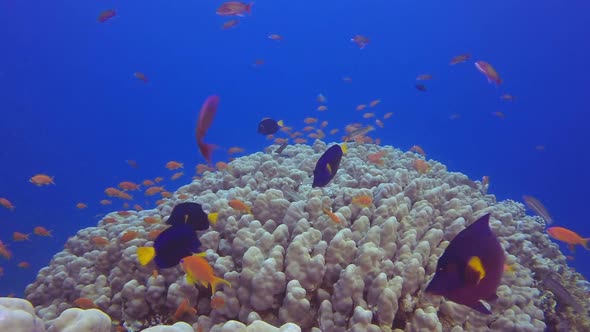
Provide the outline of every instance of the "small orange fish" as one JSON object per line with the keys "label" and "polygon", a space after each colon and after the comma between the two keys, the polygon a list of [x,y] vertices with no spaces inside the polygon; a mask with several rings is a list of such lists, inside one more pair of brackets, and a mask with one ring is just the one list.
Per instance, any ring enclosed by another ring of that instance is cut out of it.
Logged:
{"label": "small orange fish", "polygon": [[120,238],[120,242],[125,243],[130,241],[136,238],[139,234],[138,232],[134,231],[126,231]]}
{"label": "small orange fish", "polygon": [[321,125],[320,123],[320,128],[324,128],[328,125],[328,121],[322,121]]}
{"label": "small orange fish", "polygon": [[154,240],[159,236],[162,231],[163,230],[153,230],[149,232],[147,237],[148,239],[153,241]]}
{"label": "small orange fish", "polygon": [[38,186],[48,185],[52,184],[55,185],[54,181],[54,177],[49,176],[45,174],[38,174],[34,176],[28,181]]}
{"label": "small orange fish", "polygon": [[322,210],[329,216],[332,221],[336,223],[340,223],[341,222],[339,217],[333,212],[329,209],[325,208]]}
{"label": "small orange fish", "polygon": [[317,95],[317,101],[320,103],[325,103],[327,102],[327,98],[321,93]]}
{"label": "small orange fish", "polygon": [[148,179],[147,179],[143,181],[142,184],[145,187],[153,186],[155,184],[152,180]]}
{"label": "small orange fish", "polygon": [[87,204],[80,202],[76,204],[76,207],[79,209],[84,209],[88,207]]}
{"label": "small orange fish", "polygon": [[212,309],[218,309],[223,308],[225,304],[225,300],[224,299],[222,296],[213,296],[213,298],[211,300],[210,305]]}
{"label": "small orange fish", "polygon": [[306,126],[303,128],[302,129],[303,132],[307,132],[315,130],[315,127],[311,126]]}
{"label": "small orange fish", "polygon": [[105,199],[104,199],[100,201],[100,204],[103,205],[108,205],[112,204],[112,201]]}
{"label": "small orange fish", "polygon": [[304,119],[304,123],[309,124],[317,123],[319,119],[311,117],[308,117]]}
{"label": "small orange fish", "polygon": [[112,18],[116,15],[116,11],[114,9],[110,9],[102,12],[100,14],[97,19],[99,23],[103,23]]}
{"label": "small orange fish", "polygon": [[0,239],[0,255],[6,258],[7,259],[11,259],[12,255],[12,254],[8,249],[6,244],[4,244]]}
{"label": "small orange fish", "polygon": [[109,244],[109,240],[107,238],[103,237],[101,237],[95,236],[90,239],[90,242],[95,245],[105,245]]}
{"label": "small orange fish", "polygon": [[155,183],[159,183],[164,180],[163,179],[162,177],[156,177],[154,180]]}
{"label": "small orange fish", "polygon": [[321,105],[317,107],[317,110],[320,111],[326,111],[328,109],[327,106],[323,105]]}
{"label": "small orange fish", "polygon": [[164,186],[157,187],[153,186],[155,187],[150,187],[145,190],[144,195],[148,196],[152,196],[163,191],[164,191]]}
{"label": "small orange fish", "polygon": [[1,205],[11,211],[12,211],[16,208],[15,207],[8,199],[0,197],[0,205]]}
{"label": "small orange fish", "polygon": [[186,275],[186,279],[189,284],[194,284],[199,283],[206,287],[211,286],[213,295],[216,291],[217,285],[224,283],[231,287],[231,283],[228,281],[214,275],[214,270],[205,258],[205,253],[203,253],[181,258],[180,264]]}
{"label": "small orange fish", "polygon": [[122,203],[124,204],[122,205],[124,209],[128,209],[130,207],[129,203],[125,202],[126,203]]}
{"label": "small orange fish", "polygon": [[492,112],[492,116],[493,115],[499,118],[504,119],[505,117],[505,113],[504,113],[500,111],[494,111],[496,112]]}
{"label": "small orange fish", "polygon": [[39,236],[52,237],[51,231],[47,230],[47,229],[41,226],[38,226],[34,228],[34,234]]}
{"label": "small orange fish", "polygon": [[117,213],[119,216],[126,217],[132,215],[132,213],[128,211],[117,211]]}
{"label": "small orange fish", "polygon": [[221,28],[225,30],[227,30],[234,27],[238,25],[239,21],[238,19],[234,19],[224,22]]}
{"label": "small orange fish", "polygon": [[115,197],[119,195],[121,191],[118,189],[111,187],[107,188],[104,190],[105,194],[111,197]]}
{"label": "small orange fish", "polygon": [[174,170],[178,169],[183,168],[184,164],[176,161],[170,161],[166,163],[165,167],[170,170]]}
{"label": "small orange fish", "polygon": [[103,220],[104,223],[109,224],[117,222],[116,218],[112,217],[105,217]]}
{"label": "small orange fish", "polygon": [[123,190],[130,191],[139,190],[140,185],[133,182],[128,181],[124,181],[120,183],[117,186]]}
{"label": "small orange fish", "polygon": [[162,220],[159,217],[149,216],[145,217],[142,220],[148,224],[155,224],[160,222]]}
{"label": "small orange fish", "polygon": [[418,145],[413,145],[410,149],[410,151],[417,153],[425,157],[425,151]]}
{"label": "small orange fish", "polygon": [[421,74],[416,77],[417,82],[418,81],[426,80],[430,80],[434,77],[430,74]]}
{"label": "small orange fish", "polygon": [[181,303],[177,308],[172,317],[172,321],[174,322],[178,322],[184,316],[188,314],[188,315],[192,316],[196,315],[197,311],[196,309],[191,307],[189,303],[188,299],[184,298],[184,299]]}
{"label": "small orange fish", "polygon": [[502,83],[502,80],[496,70],[489,63],[480,60],[475,62],[475,66],[487,79],[489,83],[494,83],[498,85]]}
{"label": "small orange fish", "polygon": [[279,41],[283,40],[283,36],[282,36],[278,34],[271,34],[267,37],[272,40]]}
{"label": "small orange fish", "polygon": [[26,234],[18,232],[13,232],[13,240],[16,241],[22,241],[29,240],[30,233],[28,234]]}
{"label": "small orange fish", "polygon": [[139,167],[138,163],[134,160],[126,160],[127,164],[134,168],[138,168]]}
{"label": "small orange fish", "polygon": [[384,128],[384,124],[380,119],[376,119],[375,122],[378,127],[383,128]]}
{"label": "small orange fish", "polygon": [[363,118],[367,119],[372,118],[376,115],[375,114],[370,112],[369,113],[365,113],[363,114]]}
{"label": "small orange fish", "polygon": [[462,55],[458,55],[452,58],[450,62],[450,65],[454,65],[460,63],[462,63],[468,61],[471,57],[471,55],[469,54],[460,54]]}
{"label": "small orange fish", "polygon": [[253,64],[254,67],[259,67],[265,64],[265,60],[263,59],[256,59]]}
{"label": "small orange fish", "polygon": [[359,206],[364,207],[368,207],[372,205],[372,197],[368,195],[361,195],[357,196],[352,199],[352,203]]}
{"label": "small orange fish", "polygon": [[94,302],[91,299],[87,298],[79,298],[75,300],[74,299],[73,304],[80,308],[85,310],[90,309],[96,309],[98,308]]}
{"label": "small orange fish", "polygon": [[141,72],[135,72],[133,75],[138,79],[145,83],[148,83],[149,80],[145,74]]}
{"label": "small orange fish", "polygon": [[26,262],[27,261],[23,261],[21,262],[20,262],[16,265],[20,268],[28,268],[30,267],[30,263]]}
{"label": "small orange fish", "polygon": [[331,132],[328,132],[332,135],[336,134],[336,133],[340,130],[336,128],[329,131]]}
{"label": "small orange fish", "polygon": [[228,202],[229,206],[236,210],[241,211],[239,212],[245,213],[252,214],[252,212],[251,207],[246,204],[242,201],[237,199],[233,199]]}
{"label": "small orange fish", "polygon": [[243,148],[237,147],[230,147],[228,150],[228,154],[229,154],[232,155],[230,154],[243,153],[245,150]]}
{"label": "small orange fish", "polygon": [[361,105],[357,105],[356,109],[357,111],[361,111],[365,109],[368,106],[365,104],[359,104]]}
{"label": "small orange fish", "polygon": [[171,180],[176,180],[183,176],[184,174],[184,172],[178,172],[176,173],[171,176]]}
{"label": "small orange fish", "polygon": [[369,162],[375,164],[382,166],[384,165],[384,161],[381,159],[388,154],[386,150],[381,150],[381,151],[374,153],[368,154],[367,157]]}
{"label": "small orange fish", "polygon": [[173,193],[167,191],[163,191],[160,193],[161,197],[166,198],[171,198],[173,195]]}
{"label": "small orange fish", "polygon": [[413,163],[414,167],[419,173],[423,174],[427,173],[430,169],[430,167],[426,161],[422,159],[415,159]]}
{"label": "small orange fish", "polygon": [[295,141],[294,142],[297,144],[303,144],[307,143],[308,140],[303,138],[297,138],[293,140]]}
{"label": "small orange fish", "polygon": [[575,252],[575,245],[582,245],[586,250],[590,250],[588,246],[588,242],[590,238],[583,238],[576,233],[568,229],[561,227],[551,227],[547,229],[547,233],[553,238],[560,241],[567,243],[569,249],[573,252]]}
{"label": "small orange fish", "polygon": [[118,198],[127,200],[131,200],[134,198],[131,195],[125,192],[122,192],[120,191],[117,196]]}
{"label": "small orange fish", "polygon": [[389,112],[385,114],[384,113],[383,119],[387,119],[391,117],[393,114],[393,112]]}
{"label": "small orange fish", "polygon": [[133,209],[134,207],[134,210],[138,211],[138,212],[143,210],[143,207],[138,204],[134,204]]}
{"label": "small orange fish", "polygon": [[361,49],[365,48],[369,43],[371,41],[366,36],[360,35],[356,35],[352,37],[351,40],[353,42]]}
{"label": "small orange fish", "polygon": [[369,103],[369,107],[374,107],[378,105],[381,101],[380,99],[376,99],[374,100]]}

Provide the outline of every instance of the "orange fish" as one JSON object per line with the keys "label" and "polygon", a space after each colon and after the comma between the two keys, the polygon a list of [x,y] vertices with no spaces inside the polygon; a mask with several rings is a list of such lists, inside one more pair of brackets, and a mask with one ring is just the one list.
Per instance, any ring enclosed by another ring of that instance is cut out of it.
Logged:
{"label": "orange fish", "polygon": [[178,172],[176,173],[171,176],[171,180],[176,180],[183,176],[185,174],[182,172]]}
{"label": "orange fish", "polygon": [[365,104],[359,104],[356,108],[357,111],[361,111],[365,109],[368,106]]}
{"label": "orange fish", "polygon": [[430,167],[426,161],[422,159],[415,159],[413,163],[414,167],[419,173],[423,174],[427,173],[430,169]]}
{"label": "orange fish", "polygon": [[103,220],[104,223],[109,224],[117,222],[116,218],[112,217],[105,217]]}
{"label": "orange fish", "polygon": [[456,64],[465,62],[471,58],[471,55],[469,54],[460,54],[462,55],[458,55],[452,58],[450,62],[450,65],[454,65]]}
{"label": "orange fish", "polygon": [[312,124],[318,122],[318,118],[308,117],[304,119],[304,123],[308,124]]}
{"label": "orange fish", "polygon": [[181,168],[183,168],[184,164],[176,161],[170,161],[166,163],[165,167],[170,170],[175,170]]}
{"label": "orange fish", "polygon": [[206,253],[201,253],[185,257],[179,262],[186,275],[186,279],[189,284],[194,284],[199,283],[206,287],[211,286],[212,290],[212,294],[215,294],[216,288],[220,283],[224,283],[231,287],[231,283],[228,281],[214,275],[214,270],[205,258]]}
{"label": "orange fish", "polygon": [[131,200],[134,198],[131,195],[125,192],[119,192],[117,196],[118,198],[127,200]]}
{"label": "orange fish", "polygon": [[130,241],[136,238],[139,234],[138,232],[134,231],[126,231],[120,238],[120,242],[125,243]]}
{"label": "orange fish", "polygon": [[211,300],[210,305],[212,309],[219,309],[224,307],[225,303],[225,301],[223,297],[221,296],[213,296]]}
{"label": "orange fish", "polygon": [[243,148],[237,147],[230,147],[228,150],[228,154],[229,154],[232,155],[230,154],[243,153],[245,150]]}
{"label": "orange fish", "polygon": [[0,255],[6,258],[7,259],[11,259],[12,255],[12,253],[8,250],[7,245],[5,245],[0,239]]}
{"label": "orange fish", "polygon": [[328,125],[328,121],[322,121],[321,125],[320,123],[320,128],[324,128]]}
{"label": "orange fish", "polygon": [[488,80],[488,82],[492,83],[492,82],[498,85],[502,83],[502,80],[496,70],[488,63],[484,61],[477,61],[476,60],[475,65],[478,70],[485,75]]}
{"label": "orange fish", "polygon": [[142,208],[139,204],[134,204],[133,208],[137,211],[138,211],[138,212],[143,210],[143,206]]}
{"label": "orange fish", "polygon": [[28,234],[26,234],[18,232],[13,232],[13,240],[16,241],[20,241],[29,240],[30,233]]}
{"label": "orange fish", "polygon": [[155,224],[160,222],[162,220],[159,217],[149,216],[143,218],[143,221],[149,224]]}
{"label": "orange fish", "polygon": [[352,203],[359,206],[363,207],[367,207],[371,206],[372,202],[372,200],[371,196],[365,195],[361,195],[357,196],[352,199]]}
{"label": "orange fish", "polygon": [[41,226],[38,226],[34,228],[34,234],[39,236],[52,237],[51,231],[47,230],[47,229]]}
{"label": "orange fish", "polygon": [[163,179],[162,177],[156,177],[154,180],[155,183],[159,183],[164,180]]}
{"label": "orange fish", "polygon": [[586,250],[590,250],[588,246],[588,242],[590,238],[583,238],[576,233],[568,229],[561,227],[551,227],[547,229],[547,233],[553,238],[560,241],[567,243],[569,249],[573,252],[575,252],[575,245],[582,245]]}
{"label": "orange fish", "polygon": [[184,298],[184,299],[181,303],[177,308],[172,317],[172,321],[174,322],[178,322],[183,316],[188,314],[188,315],[192,316],[196,315],[197,311],[196,309],[191,307],[189,303],[188,299]]}
{"label": "orange fish", "polygon": [[105,245],[109,244],[109,240],[107,238],[103,237],[101,237],[95,236],[90,239],[90,242],[95,245]]}
{"label": "orange fish", "polygon": [[383,128],[384,128],[384,124],[380,119],[376,119],[375,122],[378,127]]}
{"label": "orange fish", "polygon": [[161,197],[167,198],[171,198],[173,195],[173,193],[166,191],[164,191],[160,193]]}
{"label": "orange fish", "polygon": [[55,185],[54,181],[54,177],[49,176],[44,174],[38,174],[34,176],[28,181],[38,186],[48,185],[53,184]]}
{"label": "orange fish", "polygon": [[104,199],[100,201],[100,204],[103,205],[108,205],[112,204],[112,201],[105,199]]}
{"label": "orange fish", "polygon": [[228,202],[229,206],[243,213],[253,214],[252,213],[251,207],[246,204],[242,201],[237,199],[233,199]]}
{"label": "orange fish", "polygon": [[369,162],[375,164],[382,166],[384,165],[384,161],[381,159],[388,154],[386,150],[381,150],[381,151],[374,153],[368,154],[367,157]]}
{"label": "orange fish", "polygon": [[385,114],[384,113],[383,119],[387,119],[391,117],[393,114],[393,112],[389,112]]}
{"label": "orange fish", "polygon": [[307,132],[312,131],[316,128],[312,126],[304,126],[306,127],[302,128],[302,131]]}
{"label": "orange fish", "polygon": [[295,141],[294,142],[297,144],[303,144],[307,143],[308,140],[303,138],[297,138],[293,140]]}
{"label": "orange fish", "polygon": [[85,310],[90,309],[94,309],[98,308],[94,302],[90,299],[88,298],[79,298],[75,300],[74,299],[73,304],[80,308]]}
{"label": "orange fish", "polygon": [[493,115],[499,118],[503,119],[505,118],[505,114],[504,113],[500,111],[495,111],[497,112],[492,112],[492,116]]}
{"label": "orange fish", "polygon": [[220,171],[224,171],[229,169],[229,165],[227,163],[220,161],[215,164],[217,169]]}
{"label": "orange fish", "polygon": [[337,128],[330,130],[329,134],[330,133],[332,135],[336,134],[339,130],[340,129],[335,129]]}
{"label": "orange fish", "polygon": [[139,167],[138,163],[134,160],[126,160],[126,161],[130,166],[134,168],[138,168]]}
{"label": "orange fish", "polygon": [[163,230],[153,230],[149,232],[147,237],[148,239],[153,241],[154,240],[159,236],[162,231]]}
{"label": "orange fish", "polygon": [[321,93],[317,95],[317,101],[320,103],[325,103],[327,102],[327,98]]}
{"label": "orange fish", "polygon": [[376,99],[374,100],[369,103],[369,107],[374,107],[380,103],[381,101],[380,99]]}
{"label": "orange fish", "polygon": [[227,30],[234,27],[238,25],[239,21],[240,20],[234,19],[224,22],[221,28],[225,30]]}
{"label": "orange fish", "polygon": [[12,211],[16,208],[15,207],[8,199],[0,197],[0,205],[1,205],[11,211]]}
{"label": "orange fish", "polygon": [[30,267],[30,263],[26,262],[27,261],[23,261],[21,262],[20,262],[16,265],[20,268],[28,268]]}
{"label": "orange fish", "polygon": [[105,192],[105,194],[111,197],[115,197],[119,195],[120,194],[120,190],[112,187],[108,187],[110,188],[106,188],[104,192]]}
{"label": "orange fish", "polygon": [[413,145],[410,149],[410,151],[417,153],[425,157],[425,152],[421,147],[417,145]]}
{"label": "orange fish", "polygon": [[366,36],[360,35],[356,35],[350,40],[353,42],[361,49],[362,49],[368,45],[370,41]]}
{"label": "orange fish", "polygon": [[317,110],[320,111],[326,111],[328,109],[327,106],[323,105],[321,105],[317,107]]}
{"label": "orange fish", "polygon": [[282,36],[278,34],[271,34],[267,37],[272,40],[279,41],[283,40],[283,36]]}
{"label": "orange fish", "polygon": [[329,209],[325,208],[322,210],[329,216],[332,221],[336,223],[340,223],[341,222],[339,217],[333,212]]}
{"label": "orange fish", "polygon": [[148,83],[149,80],[145,74],[141,72],[135,72],[133,75],[138,79],[144,82],[144,83]]}
{"label": "orange fish", "polygon": [[135,190],[139,190],[140,185],[133,182],[128,181],[124,181],[120,183],[117,186],[123,190],[131,191]]}
{"label": "orange fish", "polygon": [[430,80],[434,77],[430,74],[420,74],[422,75],[418,75],[416,78],[417,81],[428,80]]}
{"label": "orange fish", "polygon": [[368,118],[372,118],[376,115],[373,113],[372,113],[368,112],[370,113],[365,113],[363,114],[363,118],[368,119]]}
{"label": "orange fish", "polygon": [[147,196],[152,196],[163,191],[164,191],[164,186],[156,187],[155,185],[154,187],[150,187],[145,190],[144,194]]}
{"label": "orange fish", "polygon": [[88,207],[87,204],[80,202],[76,204],[76,207],[79,209],[84,209]]}
{"label": "orange fish", "polygon": [[116,15],[116,11],[114,9],[110,9],[102,12],[100,14],[97,19],[99,23],[103,23],[112,18]]}
{"label": "orange fish", "polygon": [[143,181],[142,184],[142,185],[146,187],[153,186],[155,183],[151,180],[147,179]]}

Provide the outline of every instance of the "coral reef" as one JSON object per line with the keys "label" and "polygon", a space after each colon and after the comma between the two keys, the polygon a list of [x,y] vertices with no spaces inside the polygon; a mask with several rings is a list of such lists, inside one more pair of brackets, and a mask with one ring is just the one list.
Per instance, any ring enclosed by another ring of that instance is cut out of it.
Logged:
{"label": "coral reef", "polygon": [[[184,315],[181,319],[204,331],[389,331],[396,330],[415,331],[425,329],[433,331],[540,331],[547,329],[590,330],[587,312],[588,283],[568,267],[564,256],[543,231],[545,226],[540,219],[527,216],[523,205],[511,200],[496,202],[494,195],[483,195],[480,184],[459,173],[448,172],[443,164],[428,160],[429,171],[416,170],[414,164],[420,155],[387,147],[351,144],[334,179],[325,188],[311,188],[311,178],[315,163],[327,145],[317,139],[312,146],[299,145],[287,147],[281,155],[272,155],[275,146],[267,147],[267,153],[257,153],[234,160],[225,172],[205,172],[202,177],[183,187],[156,209],[137,212],[111,213],[95,227],[80,230],[39,274],[35,282],[26,288],[26,297],[48,326],[55,324],[80,297],[89,298],[114,320],[124,321],[127,328],[137,331],[150,325],[169,322],[179,304],[186,298],[197,310],[197,316]],[[452,238],[486,212],[492,212],[490,225],[508,254],[507,262],[513,271],[505,273],[497,293],[500,299],[490,303],[493,315],[482,315],[466,307],[423,292],[435,270],[437,261]],[[206,288],[187,285],[181,267],[164,269],[153,275],[154,266],[142,266],[137,262],[136,247],[153,244],[147,237],[151,231],[166,228],[163,224],[147,224],[141,219],[150,216],[168,217],[174,205],[184,201],[194,201],[203,205],[205,211],[219,213],[219,221],[201,234],[202,248],[217,274],[231,282],[232,287],[224,286],[213,295]],[[562,303],[542,280],[544,273],[554,273],[584,309],[577,317],[570,304]],[[253,214],[243,214],[227,205],[231,199],[239,199],[252,206]],[[367,155],[382,150],[388,151],[381,166],[368,163]],[[361,195],[371,197],[371,203],[366,206],[353,204],[352,199]],[[95,245],[89,240],[97,235],[109,239],[108,245]],[[128,231],[138,232],[138,236],[126,243],[120,239]],[[212,305],[212,296],[223,299],[224,306]],[[335,213],[340,222],[333,221],[325,209]]]}

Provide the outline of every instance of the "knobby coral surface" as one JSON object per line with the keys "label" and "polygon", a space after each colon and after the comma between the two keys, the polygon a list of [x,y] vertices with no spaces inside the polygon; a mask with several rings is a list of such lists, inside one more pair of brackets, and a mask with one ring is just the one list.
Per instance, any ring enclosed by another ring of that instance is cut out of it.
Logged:
{"label": "knobby coral surface", "polygon": [[[334,179],[325,188],[311,188],[311,178],[316,161],[328,145],[318,140],[312,146],[300,145],[287,147],[281,155],[272,154],[275,145],[262,152],[235,159],[224,172],[206,172],[202,177],[183,187],[156,209],[130,213],[126,217],[113,212],[106,217],[117,218],[115,223],[99,222],[98,226],[80,230],[39,274],[35,282],[27,287],[26,296],[42,319],[49,325],[79,297],[89,298],[114,320],[123,320],[128,328],[138,330],[154,321],[168,322],[179,304],[186,298],[197,310],[197,316],[186,315],[181,319],[205,331],[225,331],[224,325],[262,321],[278,327],[291,321],[305,331],[388,331],[395,330],[416,331],[423,328],[434,331],[539,331],[550,328],[590,329],[587,316],[588,282],[568,267],[564,256],[543,231],[545,226],[540,219],[526,216],[523,205],[513,201],[496,202],[494,195],[483,195],[480,183],[469,180],[465,175],[448,171],[443,164],[428,160],[429,170],[415,170],[415,161],[423,156],[389,147],[351,144]],[[491,303],[493,315],[482,315],[466,307],[423,292],[434,273],[437,261],[455,235],[486,212],[492,212],[491,226],[507,253],[507,262],[514,271],[505,273],[497,293],[500,298]],[[213,295],[224,299],[224,305],[212,307],[210,290],[188,284],[180,267],[160,270],[157,276],[153,274],[154,265],[142,266],[137,262],[136,247],[153,244],[148,238],[149,231],[166,228],[164,224],[147,224],[141,220],[147,216],[167,217],[175,205],[185,200],[200,203],[207,212],[219,212],[219,221],[201,234],[202,249],[217,274],[231,282],[232,287],[224,286]],[[577,316],[570,305],[562,304],[542,282],[543,273],[554,273],[584,308]],[[233,210],[227,203],[232,199],[239,199],[252,206],[252,215]],[[371,164],[366,156],[382,150],[388,151],[381,165]],[[361,195],[371,197],[371,203],[364,207],[352,203],[352,199]],[[136,231],[140,236],[125,243],[119,239],[126,231]],[[110,239],[108,245],[95,245],[89,240],[96,236]],[[332,210],[341,222],[335,222],[326,212]]]}

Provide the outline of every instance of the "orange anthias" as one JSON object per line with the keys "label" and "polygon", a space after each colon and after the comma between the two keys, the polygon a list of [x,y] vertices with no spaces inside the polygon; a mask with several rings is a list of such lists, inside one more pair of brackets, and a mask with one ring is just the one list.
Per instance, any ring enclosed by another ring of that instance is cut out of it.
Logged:
{"label": "orange anthias", "polygon": [[39,236],[43,236],[50,237],[52,236],[50,231],[45,228],[41,226],[38,226],[34,228],[34,234]]}
{"label": "orange anthias", "polygon": [[54,177],[51,177],[47,175],[43,174],[38,174],[34,176],[28,181],[38,186],[48,185],[53,184],[55,185],[54,181]]}
{"label": "orange anthias", "polygon": [[568,229],[561,227],[551,227],[547,229],[547,233],[553,238],[560,241],[564,242],[568,244],[568,248],[573,252],[575,251],[575,245],[582,245],[586,250],[590,250],[588,246],[588,242],[590,238],[583,238],[576,233]]}
{"label": "orange anthias", "polygon": [[0,198],[0,205],[1,205],[6,208],[12,211],[16,208],[14,206],[8,199],[4,198]]}
{"label": "orange anthias", "polygon": [[228,202],[228,203],[230,207],[244,213],[252,214],[252,211],[250,206],[246,205],[243,201],[237,199],[233,199]]}
{"label": "orange anthias", "polygon": [[204,257],[206,253],[202,253],[184,257],[180,262],[181,265],[186,274],[187,283],[192,284],[199,283],[206,287],[211,286],[214,295],[217,287],[220,283],[225,283],[231,287],[231,283],[225,279],[215,276],[213,268]]}

